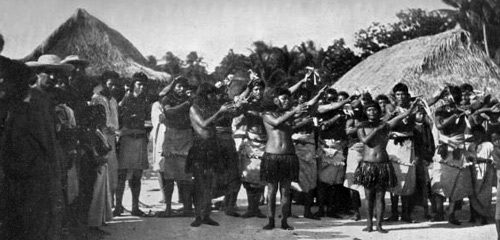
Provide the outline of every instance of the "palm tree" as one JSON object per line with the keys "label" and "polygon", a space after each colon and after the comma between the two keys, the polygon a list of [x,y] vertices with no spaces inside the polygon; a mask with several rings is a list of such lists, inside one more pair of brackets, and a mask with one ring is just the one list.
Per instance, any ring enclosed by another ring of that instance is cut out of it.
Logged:
{"label": "palm tree", "polygon": [[280,47],[274,47],[261,41],[258,41],[253,44],[254,46],[249,57],[252,70],[259,74],[259,77],[269,86],[273,86],[289,82],[297,82],[305,73],[305,68],[308,66],[312,66],[316,68],[321,66],[323,51],[322,50],[317,50],[313,41],[305,42],[289,50],[287,46]]}
{"label": "palm tree", "polygon": [[[482,29],[482,36],[486,53],[489,56],[491,56],[488,41],[488,33],[487,29],[488,25],[497,25],[500,23],[499,19],[500,7],[500,1],[496,0],[441,0],[446,4],[458,10],[456,13],[460,22],[461,26],[470,31],[477,29]],[[479,28],[476,26],[480,26]]]}

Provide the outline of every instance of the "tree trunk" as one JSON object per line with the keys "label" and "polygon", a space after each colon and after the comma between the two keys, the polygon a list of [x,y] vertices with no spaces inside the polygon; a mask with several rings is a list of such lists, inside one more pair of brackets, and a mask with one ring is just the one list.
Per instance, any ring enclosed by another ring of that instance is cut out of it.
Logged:
{"label": "tree trunk", "polygon": [[488,43],[487,38],[486,23],[483,19],[482,23],[483,33],[483,37],[485,49],[487,56],[491,58],[489,51]]}

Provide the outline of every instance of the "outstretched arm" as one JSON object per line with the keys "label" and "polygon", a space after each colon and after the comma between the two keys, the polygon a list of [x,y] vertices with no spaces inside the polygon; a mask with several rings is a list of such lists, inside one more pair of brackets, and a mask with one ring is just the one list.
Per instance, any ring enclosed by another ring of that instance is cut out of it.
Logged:
{"label": "outstretched arm", "polygon": [[433,94],[433,96],[426,100],[427,103],[429,107],[433,105],[439,101],[440,99],[444,97],[447,92],[447,89],[445,88],[440,88],[438,91]]}
{"label": "outstretched arm", "polygon": [[293,128],[294,130],[302,127],[303,126],[307,125],[308,123],[313,122],[313,118],[309,116],[308,117],[302,118],[298,121],[297,120],[293,126]]}
{"label": "outstretched arm", "polygon": [[205,128],[216,121],[222,114],[228,110],[228,105],[223,105],[216,113],[209,117],[205,119],[204,119],[199,111],[200,110],[193,106],[190,109],[190,118],[193,123],[200,127]]}
{"label": "outstretched arm", "polygon": [[435,123],[438,130],[441,130],[445,128],[456,121],[457,119],[463,115],[465,114],[463,113],[455,113],[446,118],[437,113],[436,114],[435,119]]}
{"label": "outstretched arm", "polygon": [[400,121],[407,117],[411,115],[415,109],[416,105],[419,100],[415,100],[417,101],[414,101],[408,110],[401,114],[400,114],[393,118],[389,121],[388,122],[390,128],[394,128]]}
{"label": "outstretched arm", "polygon": [[381,122],[377,127],[375,127],[373,131],[372,131],[368,134],[366,134],[363,127],[358,128],[357,132],[358,136],[359,139],[365,144],[370,144],[377,135],[382,134],[385,132],[387,135],[390,129],[390,128],[389,124],[385,122]]}
{"label": "outstretched arm", "polygon": [[294,85],[287,89],[292,93],[292,94],[299,89],[301,85],[307,81],[307,77],[310,76],[306,74],[305,78],[299,81]]}
{"label": "outstretched arm", "polygon": [[295,107],[290,111],[286,112],[282,115],[278,117],[276,117],[269,113],[264,113],[263,116],[263,121],[268,124],[274,127],[276,127],[287,121],[291,118],[294,117],[295,114],[300,112],[306,109],[306,105],[302,104]]}
{"label": "outstretched arm", "polygon": [[158,95],[161,97],[162,97],[168,94],[172,88],[173,88],[176,81],[176,79],[174,79],[163,88]]}
{"label": "outstretched arm", "polygon": [[328,86],[326,85],[321,89],[320,90],[316,95],[311,99],[307,102],[306,101],[306,105],[312,106],[313,105],[317,103],[324,92]]}
{"label": "outstretched arm", "polygon": [[346,100],[339,102],[333,102],[329,104],[327,104],[319,105],[317,110],[318,112],[319,113],[323,113],[338,109],[342,107],[349,102],[350,102],[350,99],[346,99]]}
{"label": "outstretched arm", "polygon": [[178,114],[188,109],[191,105],[189,101],[186,101],[176,106],[165,105],[163,109],[166,116]]}

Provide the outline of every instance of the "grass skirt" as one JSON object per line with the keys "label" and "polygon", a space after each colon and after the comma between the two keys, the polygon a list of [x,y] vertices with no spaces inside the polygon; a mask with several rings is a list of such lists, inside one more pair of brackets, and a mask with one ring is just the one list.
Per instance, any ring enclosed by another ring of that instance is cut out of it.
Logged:
{"label": "grass skirt", "polygon": [[272,154],[266,152],[263,156],[260,169],[261,169],[260,174],[261,180],[267,182],[280,182],[286,180],[297,182],[299,181],[299,161],[297,155],[293,154]]}
{"label": "grass skirt", "polygon": [[369,162],[361,161],[356,170],[354,174],[354,184],[357,184],[369,189],[386,190],[393,188],[397,185],[397,178],[393,167],[391,162],[373,163]]}

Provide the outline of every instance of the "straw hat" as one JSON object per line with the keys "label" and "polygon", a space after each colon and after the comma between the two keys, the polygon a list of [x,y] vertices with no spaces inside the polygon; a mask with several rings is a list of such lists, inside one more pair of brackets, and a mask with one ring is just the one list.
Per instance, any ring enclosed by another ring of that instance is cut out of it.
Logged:
{"label": "straw hat", "polygon": [[89,65],[89,61],[82,59],[80,59],[78,55],[70,55],[60,62],[64,64],[65,63],[73,65],[81,65],[85,67]]}
{"label": "straw hat", "polygon": [[25,64],[29,67],[36,68],[43,67],[49,69],[53,69],[65,71],[70,71],[74,69],[74,66],[70,64],[66,63],[62,63],[61,60],[58,56],[51,54],[47,54],[39,57],[37,61],[30,61]]}

